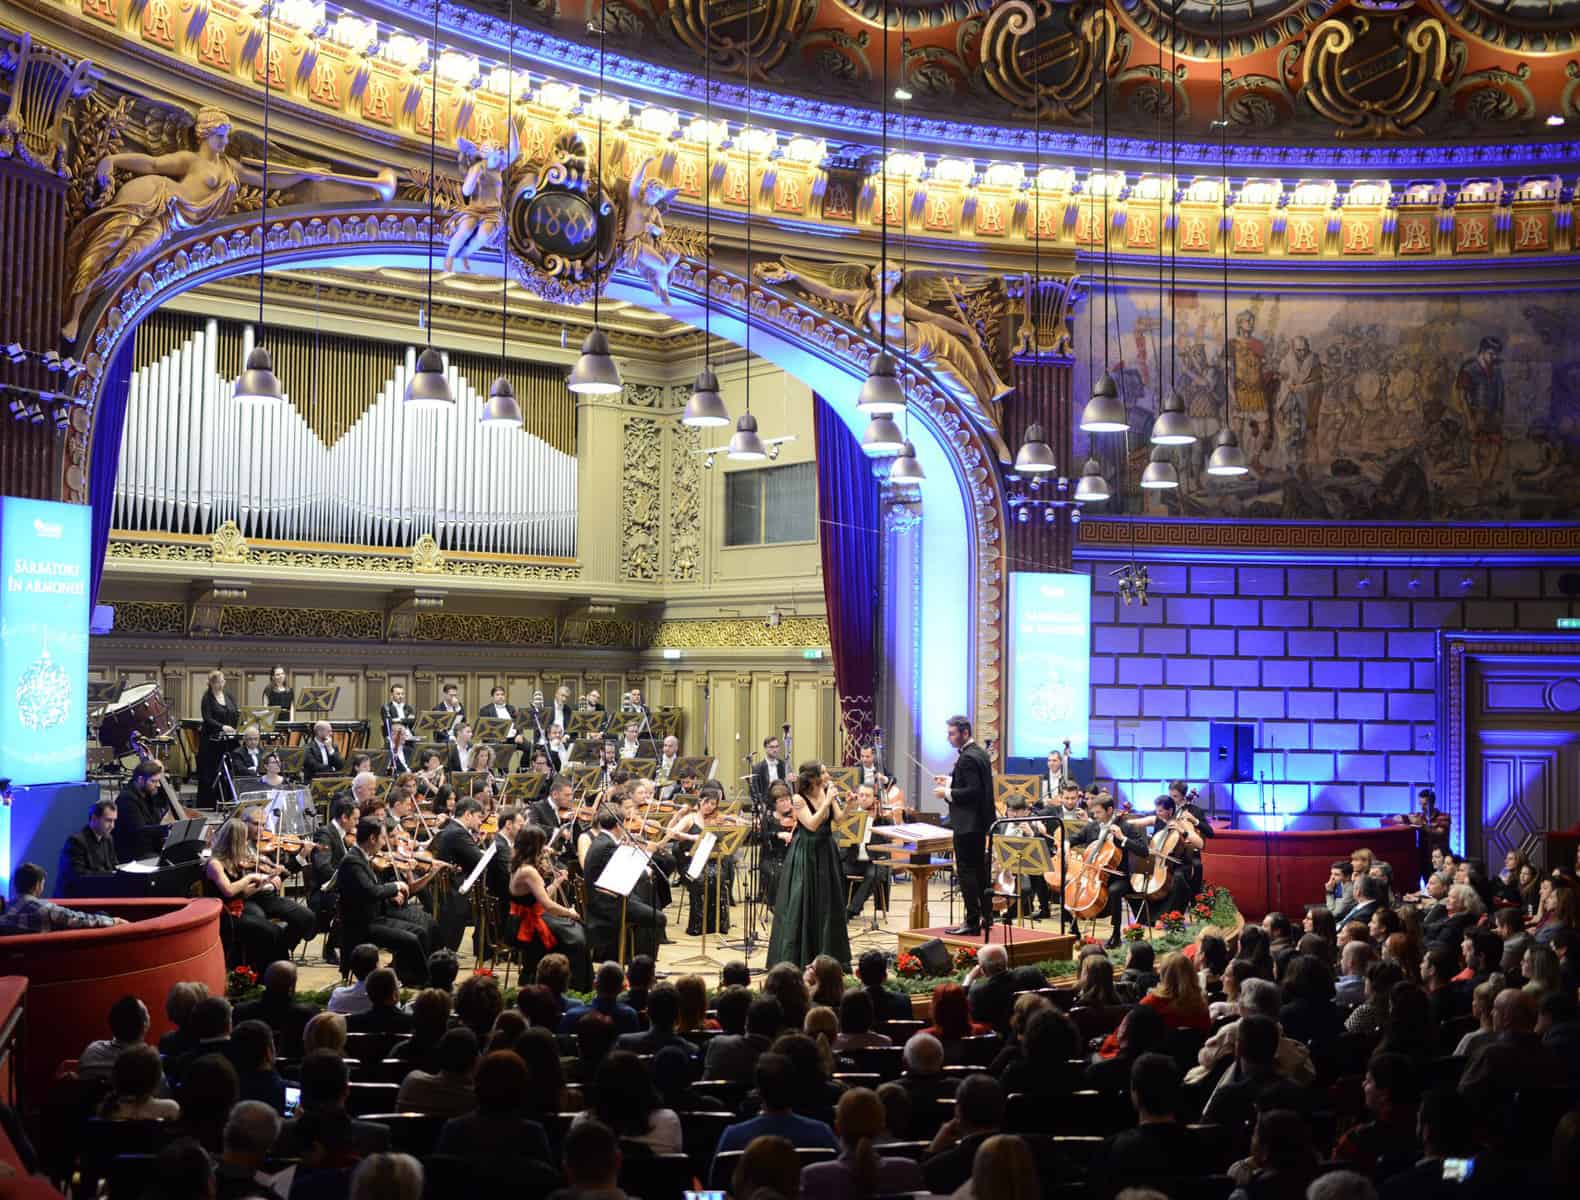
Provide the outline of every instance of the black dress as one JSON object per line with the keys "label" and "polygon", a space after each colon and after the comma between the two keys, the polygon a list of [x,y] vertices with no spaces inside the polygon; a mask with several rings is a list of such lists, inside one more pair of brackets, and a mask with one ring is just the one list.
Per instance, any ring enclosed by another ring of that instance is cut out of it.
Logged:
{"label": "black dress", "polygon": [[240,720],[239,710],[226,694],[217,699],[211,691],[205,691],[201,704],[202,729],[200,733],[198,753],[198,804],[204,808],[215,808],[219,792],[215,783],[224,754],[235,742],[235,735],[225,735],[222,731],[223,727],[237,728]]}
{"label": "black dress", "polygon": [[798,822],[780,875],[767,957],[770,966],[786,961],[804,967],[820,954],[828,954],[848,968],[851,956],[846,920],[845,883],[843,867],[834,841],[831,817],[813,831]]}
{"label": "black dress", "polygon": [[510,916],[513,927],[513,940],[521,954],[520,974],[524,977],[535,971],[537,962],[550,953],[563,953],[570,962],[571,973],[570,988],[575,991],[591,990],[591,969],[585,930],[578,921],[546,914],[531,892],[519,894],[512,892],[510,900]]}
{"label": "black dress", "polygon": [[284,710],[286,715],[283,719],[288,719],[294,703],[294,690],[289,687],[277,690],[271,687],[266,687],[263,692],[263,704]]}

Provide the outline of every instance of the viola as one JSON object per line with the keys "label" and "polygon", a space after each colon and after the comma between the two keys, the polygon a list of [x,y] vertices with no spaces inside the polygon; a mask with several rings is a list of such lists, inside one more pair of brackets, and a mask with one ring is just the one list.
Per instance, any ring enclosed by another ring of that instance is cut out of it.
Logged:
{"label": "viola", "polygon": [[1116,838],[1117,829],[1111,828],[1103,837],[1087,846],[1075,864],[1064,885],[1064,905],[1074,917],[1085,919],[1096,918],[1107,905],[1107,877],[1118,873],[1124,857],[1124,847]]}

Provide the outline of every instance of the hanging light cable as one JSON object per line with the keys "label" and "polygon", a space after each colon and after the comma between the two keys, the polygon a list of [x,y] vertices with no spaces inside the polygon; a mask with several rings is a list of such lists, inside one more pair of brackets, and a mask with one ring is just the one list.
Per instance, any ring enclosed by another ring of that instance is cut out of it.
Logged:
{"label": "hanging light cable", "polygon": [[[1120,398],[1118,386],[1110,370],[1109,319],[1112,287],[1110,246],[1111,238],[1109,203],[1110,182],[1108,178],[1109,124],[1109,62],[1113,24],[1105,20],[1102,94],[1103,114],[1102,148],[1103,162],[1103,350],[1103,371],[1094,384],[1091,395],[1082,413],[1080,428],[1090,434],[1128,431],[1128,418]],[[1106,2],[1103,11],[1106,19]]]}
{"label": "hanging light cable", "polygon": [[711,367],[711,152],[712,147],[711,94],[711,8],[706,8],[703,13],[704,29],[704,188],[704,275],[703,279],[704,325],[703,365],[696,376],[691,395],[681,417],[682,424],[694,428],[722,427],[729,424],[728,409],[719,391],[718,379]]}
{"label": "hanging light cable", "polygon": [[[736,431],[728,443],[728,457],[735,461],[762,461],[768,457],[767,448],[759,434],[757,420],[751,412],[752,328],[748,297],[745,327],[745,411],[736,423]],[[746,10],[746,122],[742,140],[745,150],[745,178],[746,200],[745,227],[745,276],[750,280],[752,256],[752,214],[754,194],[752,178],[752,141],[753,64],[752,57],[752,12],[749,4]]]}
{"label": "hanging light cable", "polygon": [[[607,336],[601,327],[600,312],[601,287],[595,280],[593,294],[594,326],[582,343],[580,355],[567,380],[567,388],[575,394],[606,395],[619,393],[623,388],[620,371],[611,354]],[[605,102],[606,36],[606,3],[600,0],[598,33],[599,77],[597,128],[597,153],[595,177],[598,194],[593,202],[601,209],[604,177],[603,136],[607,106]]]}
{"label": "hanging light cable", "polygon": [[887,265],[888,223],[887,193],[888,183],[889,23],[888,1],[882,7],[881,133],[880,138],[880,268],[878,280],[878,298],[880,318],[880,348],[870,362],[867,377],[859,393],[857,410],[870,415],[891,415],[905,408],[905,399],[898,375],[897,364],[887,349],[887,319],[889,284]]}
{"label": "hanging light cable", "polygon": [[1249,470],[1244,453],[1230,424],[1231,383],[1233,368],[1231,333],[1229,322],[1229,180],[1227,172],[1227,83],[1224,77],[1225,59],[1225,19],[1221,4],[1218,11],[1220,104],[1218,126],[1220,134],[1221,210],[1219,234],[1222,246],[1222,285],[1223,345],[1221,362],[1223,418],[1206,470],[1209,475],[1220,477],[1244,476]]}
{"label": "hanging light cable", "polygon": [[[493,383],[481,414],[480,422],[490,427],[505,429],[523,427],[523,414],[508,377],[508,300],[510,277],[508,249],[501,254],[501,276],[500,373]],[[515,2],[510,0],[508,17],[510,30],[507,52],[507,122],[504,172],[508,174],[511,158],[510,151],[515,141],[514,110],[515,87],[513,59],[515,24]]]}
{"label": "hanging light cable", "polygon": [[[910,410],[907,404],[904,419],[904,440],[899,454],[891,463],[889,477],[891,484],[907,488],[917,488],[926,478],[925,472],[917,457],[914,445],[909,437]],[[905,156],[908,148],[906,136],[906,103],[910,93],[902,89],[896,89],[895,95],[900,104],[900,136],[902,161],[909,161]],[[908,277],[908,220],[901,225],[902,280]],[[902,319],[900,357],[903,361],[907,352],[907,323]],[[902,194],[908,200],[907,176],[902,176]],[[902,66],[903,70],[904,41],[902,37]]]}
{"label": "hanging light cable", "polygon": [[272,3],[266,3],[262,11],[265,21],[263,122],[263,167],[260,194],[257,338],[247,357],[243,371],[236,381],[233,394],[236,400],[244,403],[266,405],[283,403],[286,397],[272,368],[272,359],[264,343],[264,298],[267,236],[267,216],[271,97],[270,74],[272,59]]}
{"label": "hanging light cable", "polygon": [[[1169,218],[1165,222],[1163,190],[1159,192],[1159,238],[1169,232],[1168,349],[1167,384],[1165,388],[1160,365],[1159,393],[1163,398],[1151,435],[1152,444],[1167,446],[1194,444],[1197,438],[1183,398],[1178,389],[1176,328],[1177,304],[1177,244],[1173,232],[1177,227],[1177,129],[1178,103],[1174,85],[1178,54],[1175,34],[1174,15],[1171,10],[1169,24],[1171,67],[1164,75],[1161,43],[1159,49],[1159,75],[1168,82],[1170,170],[1164,185],[1167,189]],[[1159,298],[1160,355],[1164,312],[1162,262],[1160,257]]]}
{"label": "hanging light cable", "polygon": [[441,409],[453,405],[454,399],[442,355],[433,345],[433,312],[434,244],[436,228],[437,144],[438,109],[437,104],[437,74],[439,55],[439,1],[434,0],[430,57],[430,141],[427,287],[424,317],[425,347],[417,359],[415,373],[406,386],[405,401],[414,408]]}
{"label": "hanging light cable", "polygon": [[[1032,191],[1033,203],[1030,221],[1034,247],[1033,270],[1029,281],[1023,282],[1023,302],[1026,324],[1031,330],[1031,346],[1034,362],[1032,381],[1034,395],[1033,412],[1042,413],[1046,396],[1038,354],[1037,315],[1036,306],[1040,293],[1040,261],[1041,239],[1040,216],[1040,131],[1041,85],[1038,80],[1033,103],[1034,117],[1033,141],[1034,155]],[[1017,472],[1035,475],[1052,473],[1057,467],[1055,455],[1041,423],[1035,419],[1027,425],[1013,465]],[[1037,40],[1033,50],[1034,61],[1040,61],[1040,24],[1033,35]]]}

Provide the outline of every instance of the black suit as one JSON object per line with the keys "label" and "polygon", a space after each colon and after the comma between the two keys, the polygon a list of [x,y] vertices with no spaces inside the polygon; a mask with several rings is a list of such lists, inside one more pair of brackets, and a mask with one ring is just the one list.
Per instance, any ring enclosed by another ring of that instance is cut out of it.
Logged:
{"label": "black suit", "polygon": [[873,1002],[876,1021],[899,1020],[909,1021],[914,1018],[914,1009],[910,998],[904,994],[889,988],[878,986],[863,989]]}
{"label": "black suit", "polygon": [[257,999],[237,1005],[233,1018],[237,1024],[247,1020],[261,1020],[276,1032],[280,1056],[284,1058],[299,1058],[302,1053],[302,1033],[307,1023],[319,1010],[316,1006],[296,1001],[292,995],[267,991]]}
{"label": "black suit", "polygon": [[133,784],[129,783],[116,795],[117,822],[112,836],[118,862],[130,862],[157,852],[163,841],[165,830],[160,821],[166,806],[162,796],[148,794],[135,789]]}
{"label": "black suit", "polygon": [[392,778],[398,778],[401,774],[410,773],[415,773],[417,766],[410,760],[410,756],[413,752],[406,749],[404,745],[399,752],[391,751],[389,760],[388,775]]}
{"label": "black suit", "polygon": [[[860,915],[870,897],[881,887],[886,903],[890,881],[890,869],[869,857],[864,860],[860,856],[860,846],[854,844],[841,850],[842,863],[847,876],[860,876],[861,880],[847,906],[847,916]],[[872,828],[892,824],[886,817],[874,816],[869,823]],[[875,841],[882,842],[869,836],[869,845]]]}
{"label": "black suit", "polygon": [[460,748],[457,743],[452,742],[446,762],[446,770],[451,773],[469,771],[473,769],[471,765],[479,748],[479,744],[474,741],[467,749],[467,763],[462,765],[459,752]]}
{"label": "black suit", "polygon": [[793,787],[793,776],[788,765],[782,761],[769,762],[766,758],[754,764],[752,771],[752,793],[760,800],[766,800],[770,785],[777,780],[781,780]]}
{"label": "black suit", "polygon": [[99,838],[88,825],[68,837],[63,847],[53,890],[59,896],[85,896],[93,894],[95,889],[94,880],[114,875],[118,860],[113,837]]}
{"label": "black suit", "polygon": [[1091,821],[1069,840],[1072,848],[1090,845],[1104,835],[1105,830],[1115,831],[1122,840],[1124,852],[1117,868],[1118,873],[1108,877],[1106,914],[1112,922],[1113,938],[1117,939],[1123,923],[1123,899],[1129,892],[1129,874],[1139,868],[1141,860],[1149,855],[1149,847],[1145,840],[1116,818],[1110,825],[1106,826],[1095,820]]}
{"label": "black suit", "polygon": [[468,897],[459,893],[458,886],[476,867],[482,856],[482,851],[471,832],[458,820],[447,821],[433,838],[430,848],[436,858],[455,864],[459,870],[453,875],[456,885],[448,890],[435,915],[442,944],[453,951],[459,949],[471,917],[471,905]]}
{"label": "black suit", "polygon": [[947,798],[949,822],[953,835],[955,863],[965,910],[965,927],[980,927],[983,916],[983,902],[988,883],[985,859],[987,833],[995,818],[992,764],[985,750],[972,740],[961,749],[951,775]]}
{"label": "black suit", "polygon": [[381,708],[380,713],[387,732],[389,728],[396,724],[405,725],[409,731],[416,719],[416,711],[411,705],[403,703],[398,705],[392,702],[386,702]]}
{"label": "black suit", "polygon": [[398,884],[379,881],[370,862],[359,846],[347,847],[336,874],[342,925],[341,944],[349,948],[368,941],[393,951],[395,969],[403,985],[417,987],[426,982],[427,948],[417,926],[390,919],[390,902],[397,894]]}
{"label": "black suit", "polygon": [[543,735],[546,740],[550,729],[553,725],[559,725],[564,732],[568,734],[570,717],[577,710],[570,703],[562,704],[551,701],[546,707],[543,719]]}
{"label": "black suit", "polygon": [[260,776],[262,764],[266,752],[261,746],[252,750],[242,745],[229,753],[228,759],[232,776]]}
{"label": "black suit", "polygon": [[452,710],[441,703],[433,710],[439,723],[435,733],[435,741],[445,741],[450,739],[455,731],[465,722],[465,709],[463,704]]}
{"label": "black suit", "polygon": [[515,724],[518,718],[517,710],[509,704],[497,705],[492,703],[482,707],[478,715],[483,718],[506,719]]}
{"label": "black suit", "polygon": [[315,777],[344,773],[345,763],[332,741],[322,745],[313,739],[306,746],[303,761],[303,778],[310,783]]}
{"label": "black suit", "polygon": [[[592,962],[629,961],[619,955],[622,897],[594,887],[618,847],[616,839],[602,832],[591,841],[582,872],[588,884],[588,910],[586,916],[586,931]],[[653,905],[652,879],[645,877],[639,881],[625,900],[625,923],[630,939],[631,955],[644,954],[655,956],[668,918]]]}
{"label": "black suit", "polygon": [[545,795],[531,802],[525,814],[528,821],[551,834],[559,825],[559,819],[553,801]]}
{"label": "black suit", "polygon": [[204,807],[213,807],[216,796],[215,783],[227,746],[234,736],[222,733],[225,727],[235,728],[240,723],[240,711],[226,694],[223,702],[206,689],[200,705],[202,724],[198,747],[199,804]]}
{"label": "black suit", "polygon": [[1007,1032],[1010,1017],[1018,984],[1015,975],[1007,970],[996,975],[979,977],[971,986],[968,995],[971,1015],[974,1020],[991,1025],[1001,1034]]}

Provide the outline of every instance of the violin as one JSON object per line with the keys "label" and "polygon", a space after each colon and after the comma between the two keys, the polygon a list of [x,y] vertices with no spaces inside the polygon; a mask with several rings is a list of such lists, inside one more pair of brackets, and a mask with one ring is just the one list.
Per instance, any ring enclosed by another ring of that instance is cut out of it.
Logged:
{"label": "violin", "polygon": [[425,872],[430,870],[451,871],[458,869],[456,864],[443,860],[435,859],[433,855],[425,851],[406,853],[395,851],[388,851],[375,856],[371,860],[374,867],[381,870],[403,866],[420,868]]}
{"label": "violin", "polygon": [[1119,868],[1124,858],[1124,847],[1117,837],[1119,830],[1111,825],[1105,835],[1085,848],[1065,883],[1063,896],[1065,906],[1073,916],[1083,919],[1091,919],[1101,914],[1107,903],[1107,876],[1119,874]]}
{"label": "violin", "polygon": [[314,843],[302,836],[277,834],[267,829],[261,829],[258,834],[257,849],[260,854],[281,853],[291,855],[302,853]]}

